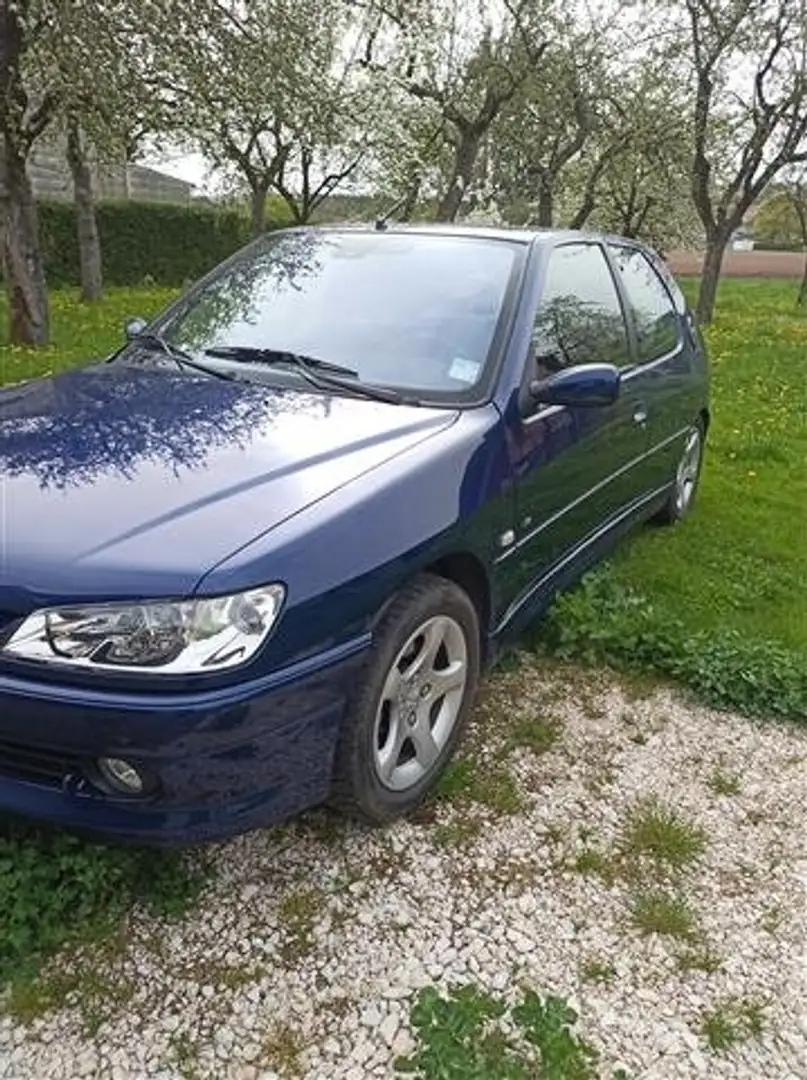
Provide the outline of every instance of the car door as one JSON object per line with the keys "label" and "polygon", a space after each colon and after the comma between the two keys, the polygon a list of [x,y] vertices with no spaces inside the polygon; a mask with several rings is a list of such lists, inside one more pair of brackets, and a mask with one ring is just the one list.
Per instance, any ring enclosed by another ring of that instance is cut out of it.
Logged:
{"label": "car door", "polygon": [[[511,612],[527,601],[541,582],[640,495],[641,483],[634,466],[644,455],[647,442],[643,403],[631,389],[610,406],[576,407],[538,405],[511,417],[507,434],[515,494],[516,523],[511,546],[504,556]],[[605,250],[599,242],[575,241],[559,245],[550,252],[544,273],[544,283],[534,316],[529,356],[525,357],[525,386],[533,378],[544,379],[560,368],[605,361],[627,371],[633,363],[632,346],[626,315]]]}
{"label": "car door", "polygon": [[635,365],[623,375],[624,391],[642,404],[646,415],[648,453],[641,467],[640,483],[649,491],[670,481],[682,451],[687,430],[696,418],[701,404],[698,384],[692,377],[692,358],[686,324],[686,306],[682,295],[673,296],[671,289],[678,290],[672,281],[668,288],[645,251],[633,245],[609,240],[607,249],[615,267],[618,281],[623,292],[635,340]]}

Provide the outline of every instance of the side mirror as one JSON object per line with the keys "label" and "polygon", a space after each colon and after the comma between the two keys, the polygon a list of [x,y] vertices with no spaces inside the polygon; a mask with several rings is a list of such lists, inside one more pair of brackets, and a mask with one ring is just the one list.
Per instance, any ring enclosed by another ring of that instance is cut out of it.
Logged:
{"label": "side mirror", "polygon": [[129,341],[131,341],[139,336],[145,329],[147,325],[146,320],[136,317],[127,322],[124,328],[125,337]]}
{"label": "side mirror", "polygon": [[536,403],[584,407],[612,405],[617,399],[620,391],[620,372],[615,366],[608,364],[586,364],[567,368],[543,380],[534,380],[529,387],[530,396]]}

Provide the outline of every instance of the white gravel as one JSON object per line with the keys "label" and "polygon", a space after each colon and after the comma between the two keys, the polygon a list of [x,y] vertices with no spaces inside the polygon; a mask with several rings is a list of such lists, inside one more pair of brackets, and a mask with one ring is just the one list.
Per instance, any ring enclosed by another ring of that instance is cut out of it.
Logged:
{"label": "white gravel", "polygon": [[[637,700],[612,680],[577,672],[549,672],[527,657],[518,671],[489,679],[468,743],[495,793],[502,769],[514,776],[525,807],[507,815],[460,797],[382,832],[366,831],[319,812],[284,828],[250,834],[216,849],[213,881],[195,915],[174,926],[137,915],[119,944],[91,955],[59,958],[45,979],[74,968],[85,973],[63,1006],[25,1024],[7,1013],[0,1021],[0,1076],[5,1080],[73,1080],[77,1077],[225,1080],[360,1080],[393,1076],[392,1061],[413,1047],[407,1013],[418,987],[470,981],[514,999],[522,986],[567,997],[580,1014],[581,1031],[602,1053],[602,1076],[621,1065],[637,1080],[804,1080],[807,1076],[807,865],[805,861],[805,808],[807,804],[807,732],[708,711],[663,690]],[[581,874],[573,865],[581,850],[593,848],[609,856],[637,799],[651,795],[706,831],[707,851],[677,884],[696,915],[699,938],[721,960],[717,971],[681,970],[682,943],[667,936],[641,937],[629,918],[636,881]],[[721,1054],[710,1049],[701,1031],[705,1013],[742,998],[763,1007],[764,1029]],[[558,742],[543,755],[503,743],[515,720],[540,715],[562,723]],[[712,784],[716,772],[739,779],[739,793],[717,795]],[[614,968],[609,981],[590,981],[593,961]]]}

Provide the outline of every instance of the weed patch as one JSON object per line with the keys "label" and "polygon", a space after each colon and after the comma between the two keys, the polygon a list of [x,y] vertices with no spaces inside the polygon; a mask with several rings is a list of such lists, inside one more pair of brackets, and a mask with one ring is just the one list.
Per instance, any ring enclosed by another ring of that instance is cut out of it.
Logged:
{"label": "weed patch", "polygon": [[728,999],[718,1004],[713,1010],[704,1014],[700,1031],[713,1051],[720,1053],[729,1051],[737,1044],[749,1038],[761,1035],[765,1027],[764,1007],[760,1003],[749,1000]]}
{"label": "weed patch", "polygon": [[[576,1030],[578,1016],[565,1000],[554,996],[542,997],[528,990],[514,1007],[474,986],[453,988],[446,997],[431,986],[420,992],[410,1012],[410,1020],[416,1034],[418,1048],[409,1056],[395,1062],[396,1071],[428,1080],[530,1080],[539,1076],[550,1080],[596,1080],[599,1054]],[[624,1071],[618,1069],[612,1080],[629,1080]]]}
{"label": "weed patch", "polygon": [[314,946],[313,929],[317,918],[324,908],[325,898],[319,890],[312,888],[302,888],[285,895],[279,904],[278,913],[278,921],[286,937],[280,950],[281,959],[287,964],[295,963],[312,952]]}
{"label": "weed patch", "polygon": [[706,835],[701,828],[684,820],[672,810],[662,805],[655,799],[649,798],[640,801],[632,810],[626,823],[621,843],[621,849],[625,856],[650,858],[657,866],[667,868],[672,871],[680,871],[700,858],[706,848]]}
{"label": "weed patch", "polygon": [[453,802],[469,801],[485,806],[499,814],[506,815],[517,814],[525,808],[524,800],[520,793],[514,776],[500,762],[484,768],[469,756],[450,762],[437,785],[437,798]]}
{"label": "weed patch", "polygon": [[670,937],[687,942],[695,939],[696,920],[694,914],[686,902],[680,897],[658,890],[641,891],[634,897],[631,914],[633,925],[645,936],[656,934]]}
{"label": "weed patch", "polygon": [[85,841],[67,833],[41,830],[8,822],[0,835],[0,981],[30,978],[37,973],[40,962],[64,945],[92,941],[112,933],[125,913],[138,903],[154,914],[177,918],[192,906],[205,881],[204,871],[192,866],[186,856],[177,853],[112,846]]}

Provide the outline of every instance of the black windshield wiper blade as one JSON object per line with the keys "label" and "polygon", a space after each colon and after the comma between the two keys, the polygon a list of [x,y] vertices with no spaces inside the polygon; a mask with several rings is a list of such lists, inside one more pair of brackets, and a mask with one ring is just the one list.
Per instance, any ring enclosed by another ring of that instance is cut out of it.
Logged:
{"label": "black windshield wiper blade", "polygon": [[248,346],[224,346],[207,348],[204,354],[216,357],[268,364],[289,364],[311,368],[320,371],[358,379],[358,372],[350,368],[303,354],[268,348]]}
{"label": "black windshield wiper blade", "polygon": [[236,377],[231,373],[205,364],[198,361],[185,351],[169,342],[157,333],[144,331],[133,338],[131,343],[140,344],[145,346],[159,349],[179,366],[190,368],[210,376],[230,380]]}
{"label": "black windshield wiper blade", "polygon": [[288,365],[294,368],[312,385],[320,389],[338,389],[379,401],[395,404],[419,404],[417,399],[408,397],[393,389],[362,382],[357,371],[349,368],[302,354],[267,348],[247,346],[223,346],[206,348],[205,355],[270,365]]}

